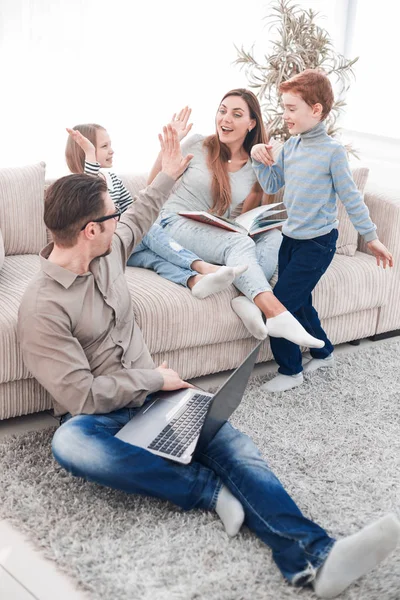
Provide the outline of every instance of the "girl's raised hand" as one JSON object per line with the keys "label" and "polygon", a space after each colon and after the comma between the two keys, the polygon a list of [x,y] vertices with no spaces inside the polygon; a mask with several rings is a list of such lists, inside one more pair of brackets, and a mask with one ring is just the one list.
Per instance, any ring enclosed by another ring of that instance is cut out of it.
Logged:
{"label": "girl's raised hand", "polygon": [[190,117],[191,113],[191,109],[186,105],[179,113],[175,113],[172,118],[170,125],[177,131],[179,142],[188,134],[191,129],[193,124],[191,122],[188,126],[188,121]]}
{"label": "girl's raised hand", "polygon": [[96,154],[95,147],[89,139],[85,137],[77,130],[66,128],[66,130],[72,139],[81,147],[85,154],[86,159],[90,162],[96,162]]}

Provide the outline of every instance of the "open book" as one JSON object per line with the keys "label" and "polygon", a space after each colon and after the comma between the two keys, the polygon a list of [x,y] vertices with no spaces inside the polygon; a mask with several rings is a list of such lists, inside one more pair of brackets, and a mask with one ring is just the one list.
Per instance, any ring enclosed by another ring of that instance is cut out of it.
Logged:
{"label": "open book", "polygon": [[245,233],[251,237],[258,234],[273,228],[279,227],[284,223],[286,219],[272,217],[285,211],[284,207],[277,210],[275,210],[277,206],[282,205],[282,202],[257,207],[240,215],[234,219],[230,219],[214,215],[204,211],[197,211],[179,212],[179,215],[207,224],[216,226],[232,232]]}

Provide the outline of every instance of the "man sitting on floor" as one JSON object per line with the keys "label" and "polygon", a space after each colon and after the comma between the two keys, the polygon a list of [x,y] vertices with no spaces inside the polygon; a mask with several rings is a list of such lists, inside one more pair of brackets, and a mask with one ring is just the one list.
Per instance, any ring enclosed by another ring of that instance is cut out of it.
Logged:
{"label": "man sitting on floor", "polygon": [[56,461],[73,474],[109,487],[168,500],[186,510],[197,508],[216,511],[229,535],[237,535],[243,522],[272,549],[274,560],[286,579],[294,585],[305,586],[311,583],[318,597],[332,598],[379,563],[395,548],[400,536],[400,525],[395,516],[389,514],[355,534],[336,542],[318,525],[304,517],[249,438],[226,422],[200,456],[188,466],[175,463],[118,439],[115,435],[137,412],[151,393],[160,390],[174,390],[191,386],[164,363],[156,369],[134,318],[132,302],[124,274],[127,258],[155,220],[175,182],[185,169],[191,157],[183,158],[175,130],[168,126],[161,139],[162,169],[149,187],[141,192],[116,226],[121,214],[115,208],[103,179],[82,174],[63,177],[51,186],[46,195],[44,219],[55,240],[40,253],[41,269],[28,286],[20,307],[18,333],[26,366],[53,397],[55,415],[61,417],[61,426],[54,435],[52,447]]}

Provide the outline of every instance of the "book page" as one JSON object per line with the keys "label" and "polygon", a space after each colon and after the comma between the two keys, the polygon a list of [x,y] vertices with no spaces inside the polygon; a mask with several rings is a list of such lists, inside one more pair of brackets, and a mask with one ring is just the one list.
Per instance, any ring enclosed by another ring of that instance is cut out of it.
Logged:
{"label": "book page", "polygon": [[275,213],[271,213],[272,209],[282,204],[282,202],[272,203],[274,204],[260,206],[253,209],[243,214],[238,216],[234,221],[239,224],[243,227],[248,231],[250,231],[253,223],[259,216],[266,217],[271,214]]}
{"label": "book page", "polygon": [[251,231],[250,236],[251,237],[269,230],[274,228],[281,227],[286,220],[287,219],[279,219],[281,220],[276,220],[266,221],[261,225],[256,227]]}
{"label": "book page", "polygon": [[225,229],[229,231],[236,232],[241,232],[248,233],[239,223],[238,225],[235,221],[224,217],[220,217],[203,211],[180,211],[178,214],[181,216],[195,220],[201,222],[205,224],[211,225]]}

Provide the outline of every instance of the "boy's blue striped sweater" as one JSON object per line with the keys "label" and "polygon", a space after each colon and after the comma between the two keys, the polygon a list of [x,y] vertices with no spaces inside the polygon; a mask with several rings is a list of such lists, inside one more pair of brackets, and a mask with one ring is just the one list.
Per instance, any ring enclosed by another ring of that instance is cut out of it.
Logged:
{"label": "boy's blue striped sweater", "polygon": [[353,180],[344,146],[327,135],[325,123],[321,122],[312,129],[297,136],[291,137],[284,145],[275,164],[270,167],[253,160],[253,166],[261,187],[266,193],[273,194],[285,185],[284,202],[288,214],[288,218],[282,230],[285,235],[297,239],[309,239],[324,235],[338,227],[336,193],[344,205],[355,228],[364,238],[366,242],[377,239],[376,227],[370,218],[368,209]]}

